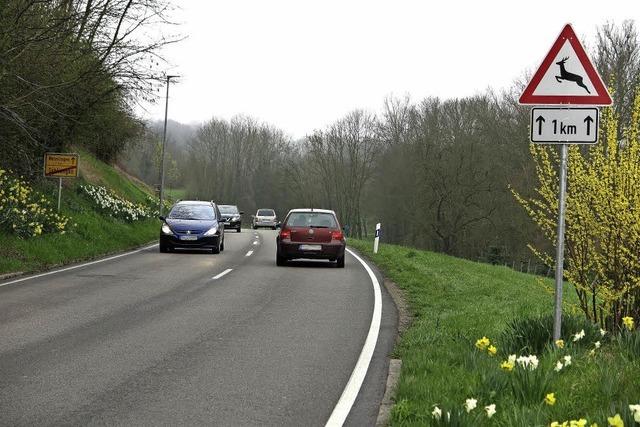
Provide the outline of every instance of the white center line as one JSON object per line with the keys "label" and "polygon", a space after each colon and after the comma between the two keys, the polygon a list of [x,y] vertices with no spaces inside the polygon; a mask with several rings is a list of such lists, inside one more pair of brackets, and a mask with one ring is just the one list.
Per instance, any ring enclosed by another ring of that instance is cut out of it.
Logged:
{"label": "white center line", "polygon": [[228,269],[224,271],[213,277],[212,279],[215,280],[219,279],[227,274],[232,271],[232,269]]}
{"label": "white center line", "polygon": [[253,245],[257,245],[260,243],[258,241],[254,241],[253,244]]}
{"label": "white center line", "polygon": [[246,257],[248,257],[252,255],[253,254],[253,250],[251,250],[247,252]]}

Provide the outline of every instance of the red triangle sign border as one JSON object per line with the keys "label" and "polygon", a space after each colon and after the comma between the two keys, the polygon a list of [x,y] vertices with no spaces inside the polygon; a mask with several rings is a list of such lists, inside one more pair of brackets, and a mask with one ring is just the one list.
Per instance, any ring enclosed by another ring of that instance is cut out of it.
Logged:
{"label": "red triangle sign border", "polygon": [[[529,105],[533,104],[538,105],[612,105],[612,100],[599,74],[591,62],[570,24],[566,24],[563,29],[519,99],[519,103]],[[559,51],[567,39],[571,45],[594,87],[596,94],[592,95],[533,95],[544,76],[551,66]]]}

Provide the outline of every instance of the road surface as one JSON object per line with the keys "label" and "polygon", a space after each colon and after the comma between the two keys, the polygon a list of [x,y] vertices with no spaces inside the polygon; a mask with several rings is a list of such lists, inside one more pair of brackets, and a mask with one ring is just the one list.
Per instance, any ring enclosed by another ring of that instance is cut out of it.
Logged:
{"label": "road surface", "polygon": [[[238,426],[262,425],[323,426],[327,422],[350,378],[370,330],[374,304],[374,289],[367,271],[348,253],[344,270],[323,262],[294,262],[288,267],[275,267],[275,231],[227,232],[225,251],[218,255],[203,252],[159,253],[156,245],[121,257],[21,281],[0,283],[0,425],[215,425]],[[382,288],[382,319],[375,350],[365,381],[344,425],[374,425],[385,384],[388,362],[395,336],[397,313],[387,293]]]}

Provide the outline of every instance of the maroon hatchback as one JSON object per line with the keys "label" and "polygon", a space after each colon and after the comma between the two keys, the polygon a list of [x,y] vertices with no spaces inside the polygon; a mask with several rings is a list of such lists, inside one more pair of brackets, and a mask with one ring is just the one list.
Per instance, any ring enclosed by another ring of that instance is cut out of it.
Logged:
{"label": "maroon hatchback", "polygon": [[335,261],[338,268],[344,268],[344,262],[346,242],[335,212],[331,210],[317,209],[293,209],[287,215],[282,225],[281,230],[276,239],[277,246],[276,263],[279,266],[285,265],[287,260],[304,258],[305,259],[327,259],[331,262]]}

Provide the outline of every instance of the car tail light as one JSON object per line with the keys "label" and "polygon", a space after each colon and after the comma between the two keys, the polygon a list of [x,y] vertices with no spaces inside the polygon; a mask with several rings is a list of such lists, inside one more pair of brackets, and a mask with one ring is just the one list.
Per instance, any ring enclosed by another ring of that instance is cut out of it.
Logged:
{"label": "car tail light", "polygon": [[291,231],[287,229],[282,229],[280,233],[280,239],[290,239],[291,237]]}
{"label": "car tail light", "polygon": [[332,240],[343,240],[344,238],[342,231],[333,231],[332,230],[331,235]]}

